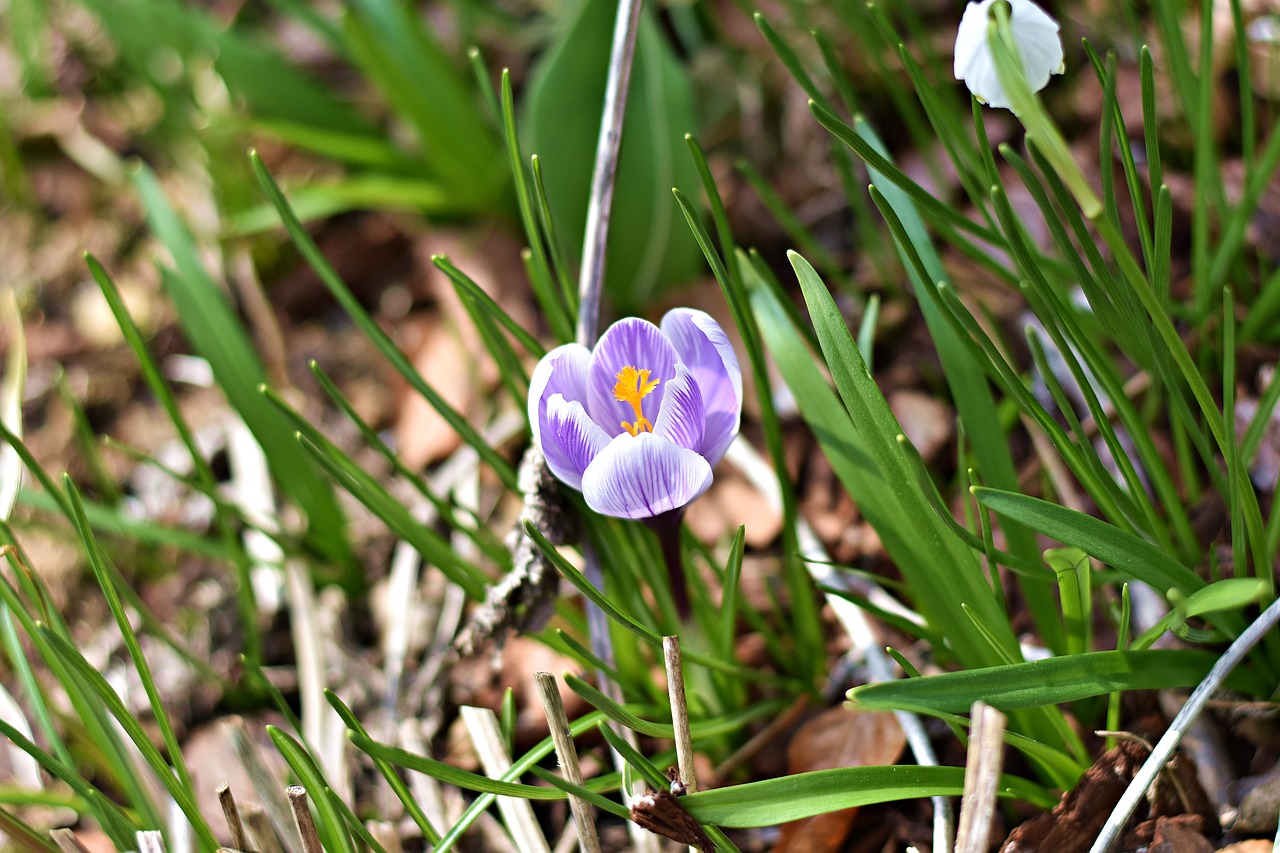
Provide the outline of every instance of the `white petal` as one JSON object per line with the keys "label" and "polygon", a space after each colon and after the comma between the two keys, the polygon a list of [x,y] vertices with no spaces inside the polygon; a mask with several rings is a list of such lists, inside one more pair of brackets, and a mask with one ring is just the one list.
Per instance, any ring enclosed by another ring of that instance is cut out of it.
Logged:
{"label": "white petal", "polygon": [[614,438],[592,461],[582,478],[582,491],[587,504],[591,509],[604,515],[632,519],[649,518],[684,506],[705,492],[712,482],[711,467],[703,457],[653,433],[641,433],[634,437],[624,433]]}
{"label": "white petal", "polygon": [[[982,0],[969,3],[962,17],[955,44],[954,75],[964,81],[974,96],[991,107],[1010,108],[1008,97],[999,81],[987,41],[990,6],[997,0]],[[1010,25],[1028,84],[1034,92],[1043,89],[1052,75],[1062,73],[1064,53],[1057,22],[1040,7],[1029,0],[1011,0]]]}
{"label": "white petal", "polygon": [[548,401],[544,427],[541,433],[541,448],[552,473],[572,488],[580,490],[582,486],[582,477],[589,464],[610,441],[609,437],[590,417],[580,401],[567,401],[562,394],[553,394]]}

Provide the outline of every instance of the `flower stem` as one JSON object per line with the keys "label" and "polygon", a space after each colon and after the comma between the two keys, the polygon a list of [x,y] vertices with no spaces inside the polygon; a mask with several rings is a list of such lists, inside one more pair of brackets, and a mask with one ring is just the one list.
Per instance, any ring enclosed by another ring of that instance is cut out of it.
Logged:
{"label": "flower stem", "polygon": [[646,524],[657,535],[668,572],[672,594],[678,615],[683,623],[691,617],[691,606],[689,598],[683,561],[683,553],[680,536],[684,507],[660,514],[646,520]]}

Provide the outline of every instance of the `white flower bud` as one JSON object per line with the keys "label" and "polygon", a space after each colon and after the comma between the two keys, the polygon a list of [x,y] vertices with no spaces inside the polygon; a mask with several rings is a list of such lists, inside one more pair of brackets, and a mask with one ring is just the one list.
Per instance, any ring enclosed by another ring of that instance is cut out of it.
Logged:
{"label": "white flower bud", "polygon": [[[962,79],[979,101],[996,108],[1010,108],[1010,103],[999,79],[987,40],[990,7],[1001,0],[981,0],[967,5],[959,26],[955,47],[954,74],[957,79]],[[1007,0],[1011,7],[1010,26],[1027,82],[1033,91],[1039,91],[1046,86],[1052,74],[1061,74],[1064,70],[1064,54],[1058,23],[1039,6],[1029,0]]]}

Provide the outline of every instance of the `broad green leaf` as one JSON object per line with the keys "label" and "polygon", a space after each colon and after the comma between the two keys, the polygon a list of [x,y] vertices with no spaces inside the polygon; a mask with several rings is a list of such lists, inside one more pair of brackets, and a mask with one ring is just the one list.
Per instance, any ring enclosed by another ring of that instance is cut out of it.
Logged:
{"label": "broad green leaf", "polygon": [[[692,191],[699,179],[684,149],[684,134],[697,130],[690,79],[647,9],[643,13],[635,51],[611,219],[606,287],[620,311],[637,311],[662,287],[694,277],[700,270],[699,252],[669,195],[673,185]],[[614,0],[568,0],[559,6],[558,37],[530,73],[523,114],[530,149],[541,159],[551,211],[560,230],[580,254],[604,94],[616,7]]]}
{"label": "broad green leaf", "polygon": [[[927,326],[983,481],[997,488],[1011,489],[1017,487],[1017,476],[1008,442],[999,420],[996,404],[982,367],[945,316],[935,289],[947,276],[923,220],[909,194],[885,175],[871,169],[872,182],[901,225],[901,233],[894,229],[900,255]],[[1036,625],[1049,647],[1062,652],[1063,636],[1056,617],[1056,606],[1048,586],[1019,576],[1016,580],[1035,618]],[[1034,559],[1037,548],[1033,534],[1019,523],[1005,524],[1006,549],[1025,560]],[[853,130],[887,160],[891,159],[888,150],[868,122],[855,117]]]}
{"label": "broad green leaf", "polygon": [[1234,578],[1215,582],[1193,593],[1180,603],[1179,609],[1184,612],[1186,617],[1194,617],[1212,613],[1238,611],[1261,602],[1269,588],[1264,581],[1253,578]]}
{"label": "broad green leaf", "polygon": [[454,62],[427,27],[416,5],[400,0],[355,0],[347,5],[344,30],[353,58],[405,120],[415,128],[422,156],[431,172],[455,194],[482,206],[498,201],[510,180],[501,167],[498,135],[484,114],[483,102],[474,90],[469,76],[463,73],[461,60]]}
{"label": "broad green leaf", "polygon": [[[804,773],[686,795],[680,803],[699,821],[724,827],[745,827],[768,826],[832,811],[877,803],[941,796],[956,796],[963,792],[964,769],[957,767],[879,766],[842,768]],[[999,796],[1047,804],[1040,788],[1020,779],[1006,775],[1000,779]]]}
{"label": "broad green leaf", "polygon": [[1010,517],[1051,538],[1075,547],[1135,579],[1149,584],[1162,592],[1177,588],[1188,595],[1206,585],[1195,573],[1152,544],[1096,518],[1034,497],[977,486],[972,491],[979,501],[1000,515]]}
{"label": "broad green leaf", "polygon": [[1005,617],[971,551],[938,519],[926,497],[918,489],[911,463],[897,441],[902,430],[864,362],[848,327],[826,286],[806,260],[793,252],[789,255],[801,287],[828,366],[846,411],[843,427],[837,414],[827,414],[860,448],[877,472],[882,489],[852,495],[860,506],[883,502],[891,495],[897,505],[887,519],[896,528],[898,540],[913,543],[911,559],[895,559],[920,600],[920,609],[931,625],[949,637],[958,656],[970,665],[986,665],[1001,662],[986,638],[959,607],[965,603],[993,633],[994,641],[1011,654],[1018,655],[1017,644]]}
{"label": "broad green leaf", "polygon": [[[1188,688],[1196,685],[1205,677],[1217,659],[1214,653],[1197,650],[1104,651],[1027,662],[868,685],[849,690],[848,699],[861,708],[965,713],[978,698],[1002,710],[1024,708],[1066,702],[1123,690]],[[1238,669],[1233,678],[1237,686],[1246,686],[1256,680]]]}

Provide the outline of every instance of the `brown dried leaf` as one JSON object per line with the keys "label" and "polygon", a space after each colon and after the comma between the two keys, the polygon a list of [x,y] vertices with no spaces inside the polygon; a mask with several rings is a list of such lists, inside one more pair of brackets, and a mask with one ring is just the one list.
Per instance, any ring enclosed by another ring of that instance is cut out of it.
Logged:
{"label": "brown dried leaf", "polygon": [[[841,767],[888,765],[898,760],[906,745],[905,735],[894,714],[834,707],[810,719],[797,730],[788,747],[788,772],[792,774]],[[858,811],[853,808],[790,822],[784,825],[774,853],[822,853],[839,850]]]}

